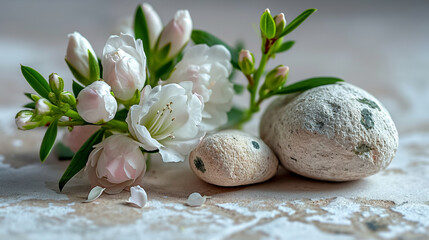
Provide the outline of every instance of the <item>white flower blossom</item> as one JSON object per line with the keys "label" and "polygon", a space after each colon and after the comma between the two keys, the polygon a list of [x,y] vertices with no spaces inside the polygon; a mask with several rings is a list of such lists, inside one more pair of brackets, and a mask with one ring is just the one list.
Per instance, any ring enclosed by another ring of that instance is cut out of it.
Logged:
{"label": "white flower blossom", "polygon": [[136,89],[140,91],[143,87],[146,79],[146,59],[141,39],[135,40],[133,36],[125,34],[119,36],[114,35],[109,37],[103,50],[103,57],[102,61],[103,69],[103,77],[105,82],[111,86],[116,98],[125,101],[130,99],[135,95]]}
{"label": "white flower blossom", "polygon": [[176,162],[183,161],[188,154],[198,145],[205,132],[200,125],[202,117],[202,113],[203,105],[196,94],[191,93],[191,82],[182,86],[177,84],[159,85],[153,88],[147,86],[143,89],[139,106],[138,104],[131,107],[126,120],[127,121],[129,130],[133,137],[139,141],[144,149],[150,151],[159,150],[164,162]]}
{"label": "white flower blossom", "polygon": [[232,100],[234,93],[233,85],[228,78],[232,70],[232,66],[230,62],[231,57],[229,52],[224,46],[218,45],[210,47],[206,45],[197,45],[188,49],[185,53],[182,60],[177,64],[170,78],[164,83],[178,83],[190,80],[193,84],[192,92],[200,95],[204,103],[202,126],[208,131],[214,130],[227,122],[227,112],[232,108]]}

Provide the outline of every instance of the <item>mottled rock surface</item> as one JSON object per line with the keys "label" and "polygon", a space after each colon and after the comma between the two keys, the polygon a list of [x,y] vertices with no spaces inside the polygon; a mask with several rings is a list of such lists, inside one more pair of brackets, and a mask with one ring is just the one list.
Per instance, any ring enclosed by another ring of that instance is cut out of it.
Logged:
{"label": "mottled rock surface", "polygon": [[220,186],[238,186],[262,182],[267,180],[274,176],[277,170],[278,164],[277,158],[267,145],[260,139],[244,132],[233,130],[226,130],[205,137],[199,145],[190,155],[189,162],[192,170],[197,176],[206,182]]}
{"label": "mottled rock surface", "polygon": [[387,111],[378,100],[364,90],[346,83],[318,87],[297,95],[280,98],[273,102],[263,115],[260,126],[260,136],[276,154],[281,162],[287,169],[304,176],[316,179],[332,181],[341,181],[354,180],[372,175],[387,167],[394,157],[398,147],[398,133],[394,123]]}

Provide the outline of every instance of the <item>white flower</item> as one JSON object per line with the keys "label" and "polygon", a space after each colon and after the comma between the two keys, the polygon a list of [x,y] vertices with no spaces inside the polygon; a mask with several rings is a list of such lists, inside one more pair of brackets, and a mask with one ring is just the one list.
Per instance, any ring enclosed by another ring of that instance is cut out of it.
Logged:
{"label": "white flower", "polygon": [[130,99],[135,95],[136,90],[140,91],[143,87],[146,79],[146,58],[141,40],[136,40],[130,35],[122,34],[119,36],[116,35],[110,36],[104,48],[103,53],[102,66],[103,64],[103,77],[106,83],[111,86],[116,98],[125,101]]}
{"label": "white flower", "polygon": [[198,145],[205,132],[200,125],[202,117],[202,110],[203,106],[196,94],[191,94],[190,89],[191,83],[184,87],[177,84],[159,85],[152,89],[150,86],[146,86],[142,92],[140,104],[131,107],[126,120],[131,134],[141,143],[143,148],[149,151],[159,150],[164,162],[176,162],[183,161],[188,154]]}
{"label": "white flower", "polygon": [[85,170],[88,174],[89,179],[92,187],[99,186],[106,188],[105,192],[109,194],[114,194],[119,193],[124,189],[129,190],[129,187],[141,184],[146,168],[146,156],[141,152],[139,143],[124,135],[112,135],[104,140],[100,143],[94,146],[95,148],[90,155]]}
{"label": "white flower", "polygon": [[142,9],[144,13],[149,35],[150,48],[153,49],[161,32],[163,28],[162,22],[159,16],[155,10],[153,9],[151,5],[147,3],[143,3],[142,5]]}
{"label": "white flower", "polygon": [[89,65],[89,60],[88,49],[96,59],[96,55],[91,45],[86,38],[84,38],[78,31],[68,35],[68,45],[66,54],[65,58],[68,64],[72,66],[79,74],[83,76],[87,80],[81,79],[80,80],[78,76],[74,76],[79,79],[78,80],[83,82],[84,84],[88,84],[91,79]]}
{"label": "white flower", "polygon": [[91,84],[83,89],[79,94],[77,98],[77,110],[80,116],[86,121],[90,123],[98,123],[102,121],[107,122],[113,119],[116,113],[117,109],[117,103],[114,97],[110,94],[111,87],[103,81],[96,81]]}
{"label": "white flower", "polygon": [[159,38],[159,41],[157,49],[159,50],[166,46],[167,44],[171,43],[170,51],[167,57],[168,59],[178,54],[181,49],[186,45],[190,38],[192,31],[192,20],[188,10],[180,10],[176,12],[173,20],[172,20],[166,25]]}
{"label": "white flower", "polygon": [[197,45],[188,49],[185,53],[182,60],[177,64],[170,78],[164,83],[178,83],[186,81],[192,81],[193,85],[192,92],[201,96],[204,103],[203,119],[202,126],[208,131],[214,130],[227,122],[227,112],[232,108],[232,100],[234,92],[233,85],[228,79],[233,67],[230,62],[230,53],[226,48],[220,45],[209,47],[206,45]]}

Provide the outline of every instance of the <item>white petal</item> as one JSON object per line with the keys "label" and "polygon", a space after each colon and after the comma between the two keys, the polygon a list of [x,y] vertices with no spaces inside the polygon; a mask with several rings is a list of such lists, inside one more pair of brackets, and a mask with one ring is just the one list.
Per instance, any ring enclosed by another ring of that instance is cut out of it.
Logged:
{"label": "white petal", "polygon": [[192,207],[198,207],[202,206],[205,202],[207,198],[207,196],[202,196],[198,193],[196,192],[191,194],[190,194],[187,200],[187,205],[191,206]]}
{"label": "white petal", "polygon": [[97,186],[92,189],[91,190],[88,195],[88,199],[85,201],[83,202],[88,203],[94,201],[99,198],[106,188],[103,188],[99,186]]}
{"label": "white petal", "polygon": [[147,202],[147,195],[145,191],[141,186],[138,185],[130,188],[131,195],[127,202],[129,204],[135,207],[137,207],[141,208],[145,206]]}

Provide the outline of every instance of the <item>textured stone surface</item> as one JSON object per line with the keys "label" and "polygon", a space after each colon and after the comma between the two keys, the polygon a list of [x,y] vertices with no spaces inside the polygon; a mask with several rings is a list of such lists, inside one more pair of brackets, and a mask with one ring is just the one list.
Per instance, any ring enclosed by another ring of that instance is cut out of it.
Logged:
{"label": "textured stone surface", "polygon": [[260,139],[242,131],[232,130],[226,130],[206,136],[195,150],[191,152],[189,159],[190,167],[197,176],[206,182],[220,186],[237,186],[257,183],[265,181],[274,176],[277,171],[278,161],[276,157],[267,145]]}
{"label": "textured stone surface", "polygon": [[287,169],[304,176],[316,179],[334,181],[356,180],[376,173],[388,166],[394,157],[398,146],[398,133],[392,119],[387,111],[378,100],[364,90],[347,83],[341,83],[318,87],[307,91],[295,97],[291,96],[277,100],[267,110],[261,120],[260,127],[260,136],[272,149],[276,154],[281,162]]}

